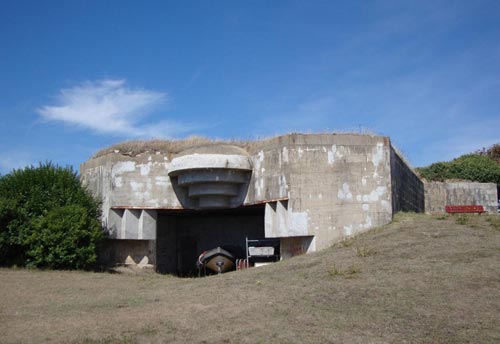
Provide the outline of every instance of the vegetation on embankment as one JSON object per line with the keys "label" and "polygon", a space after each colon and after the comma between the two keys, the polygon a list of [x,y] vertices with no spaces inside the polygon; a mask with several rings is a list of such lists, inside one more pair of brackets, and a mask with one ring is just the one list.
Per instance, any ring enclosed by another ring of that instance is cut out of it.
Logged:
{"label": "vegetation on embankment", "polygon": [[1,342],[118,343],[399,343],[500,343],[498,316],[500,309],[500,218],[496,215],[433,216],[399,213],[394,222],[320,252],[297,257],[268,266],[203,278],[184,279],[143,272],[126,274],[0,269],[0,324]]}
{"label": "vegetation on embankment", "polygon": [[495,144],[487,149],[485,148],[476,152],[477,153],[463,155],[451,161],[445,162],[437,162],[425,167],[417,168],[416,171],[424,178],[430,181],[443,181],[451,179],[466,180],[487,183],[485,182],[496,183],[500,188],[500,144]]}

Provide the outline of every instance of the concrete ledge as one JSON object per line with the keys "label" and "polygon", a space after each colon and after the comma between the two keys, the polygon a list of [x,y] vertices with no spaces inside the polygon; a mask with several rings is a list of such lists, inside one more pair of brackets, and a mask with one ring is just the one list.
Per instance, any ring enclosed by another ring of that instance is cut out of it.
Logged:
{"label": "concrete ledge", "polygon": [[248,170],[253,170],[247,156],[239,155],[209,154],[199,154],[195,153],[195,154],[180,156],[173,159],[170,165],[168,172],[169,176],[178,175],[180,171],[206,169],[225,169]]}

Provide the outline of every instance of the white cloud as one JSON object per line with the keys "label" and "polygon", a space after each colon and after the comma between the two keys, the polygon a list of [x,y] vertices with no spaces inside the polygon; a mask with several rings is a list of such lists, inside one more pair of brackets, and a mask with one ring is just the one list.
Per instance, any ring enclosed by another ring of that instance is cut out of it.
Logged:
{"label": "white cloud", "polygon": [[167,101],[167,94],[144,89],[133,89],[126,86],[126,81],[109,79],[92,82],[85,82],[74,87],[61,90],[55,105],[46,105],[36,109],[42,118],[49,121],[56,121],[88,129],[101,134],[110,134],[135,137],[167,137],[182,131],[186,131],[186,128],[172,121],[162,121],[154,123],[144,123],[144,119],[156,107]]}

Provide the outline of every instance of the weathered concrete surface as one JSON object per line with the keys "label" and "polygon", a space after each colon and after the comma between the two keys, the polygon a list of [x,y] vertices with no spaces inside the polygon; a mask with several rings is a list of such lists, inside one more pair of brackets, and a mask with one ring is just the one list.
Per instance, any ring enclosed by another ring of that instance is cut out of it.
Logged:
{"label": "weathered concrete surface", "polygon": [[428,213],[443,213],[446,205],[482,205],[488,213],[497,213],[498,200],[497,185],[493,183],[481,183],[475,182],[462,181],[458,182],[424,182],[425,192],[425,211]]}
{"label": "weathered concrete surface", "polygon": [[[140,209],[161,210],[184,209],[185,200],[205,193],[217,197],[215,185],[203,186],[188,173],[192,170],[201,175],[211,170],[220,173],[227,164],[239,170],[249,171],[243,204],[247,206],[266,203],[263,221],[265,237],[280,238],[282,256],[288,256],[298,252],[310,252],[327,247],[341,239],[390,222],[395,211],[423,211],[423,189],[420,180],[392,148],[388,137],[347,134],[291,134],[255,142],[245,148],[228,145],[207,145],[186,149],[178,154],[162,153],[150,154],[146,152],[132,157],[112,153],[89,160],[81,166],[82,183],[103,200],[103,220],[110,230],[115,238],[130,239],[140,239]],[[183,177],[192,188],[179,191],[177,186],[181,170],[189,172]],[[242,193],[229,186],[218,185],[224,197]],[[143,230],[142,238],[154,239],[151,235]],[[178,242],[177,233],[167,235]],[[162,249],[174,249],[162,242]],[[163,265],[170,265],[167,253]],[[158,256],[165,254],[159,250]]]}
{"label": "weathered concrete surface", "polygon": [[308,250],[313,251],[327,247],[345,237],[350,236],[389,222],[392,218],[390,160],[390,141],[384,137],[353,135],[299,135],[282,136],[282,149],[272,150],[278,153],[278,163],[281,159],[285,171],[284,175],[287,181],[288,211],[308,230],[299,232],[300,236],[315,236]]}
{"label": "weathered concrete surface", "polygon": [[242,205],[246,196],[252,169],[247,153],[233,154],[234,150],[242,150],[238,147],[224,146],[199,147],[202,153],[188,153],[182,152],[172,159],[168,172],[172,185],[177,197],[184,208],[189,209],[221,209],[238,207]]}

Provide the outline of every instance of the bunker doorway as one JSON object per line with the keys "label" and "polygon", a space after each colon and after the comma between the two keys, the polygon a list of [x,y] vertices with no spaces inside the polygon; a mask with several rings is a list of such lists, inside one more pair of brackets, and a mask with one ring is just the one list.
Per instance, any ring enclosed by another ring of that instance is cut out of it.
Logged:
{"label": "bunker doorway", "polygon": [[265,205],[257,205],[221,210],[203,210],[199,211],[187,210],[164,210],[158,212],[156,259],[156,268],[158,272],[174,274],[181,276],[197,276],[198,272],[196,262],[199,255],[203,252],[217,247],[221,247],[228,251],[236,258],[245,258],[246,252],[246,238],[260,239],[265,237],[264,219]]}

